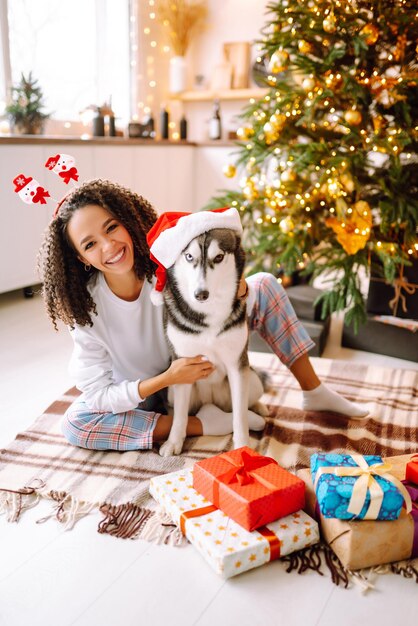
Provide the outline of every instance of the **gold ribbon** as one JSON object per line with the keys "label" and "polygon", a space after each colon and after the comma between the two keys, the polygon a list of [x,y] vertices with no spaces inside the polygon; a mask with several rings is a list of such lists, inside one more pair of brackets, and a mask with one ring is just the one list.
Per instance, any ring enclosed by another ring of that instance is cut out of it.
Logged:
{"label": "gold ribbon", "polygon": [[370,504],[363,518],[361,519],[377,519],[381,507],[384,494],[380,486],[374,477],[377,475],[391,482],[398,488],[404,499],[407,513],[412,510],[412,503],[410,495],[402,483],[388,472],[393,468],[390,464],[381,462],[369,466],[363,456],[358,454],[350,454],[351,458],[357,463],[357,467],[343,467],[339,466],[327,467],[325,466],[318,468],[315,480],[315,489],[321,476],[327,473],[331,473],[337,476],[349,476],[358,477],[358,480],[354,483],[353,490],[347,511],[355,516],[359,515],[365,503],[368,491],[370,494]]}
{"label": "gold ribbon", "polygon": [[403,276],[404,266],[401,264],[399,276],[392,283],[380,278],[373,277],[369,280],[376,282],[382,282],[394,288],[394,297],[388,302],[389,306],[392,310],[394,316],[397,315],[398,306],[400,300],[402,311],[406,314],[408,310],[406,304],[406,295],[401,291],[404,290],[408,296],[413,295],[418,288],[418,284],[410,283],[407,278]]}

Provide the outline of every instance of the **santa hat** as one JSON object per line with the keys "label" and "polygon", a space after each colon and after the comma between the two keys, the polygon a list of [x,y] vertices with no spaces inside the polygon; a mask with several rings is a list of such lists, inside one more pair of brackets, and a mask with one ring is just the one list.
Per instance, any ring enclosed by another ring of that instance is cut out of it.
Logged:
{"label": "santa hat", "polygon": [[166,212],[161,215],[147,234],[147,241],[150,248],[150,257],[158,266],[156,273],[157,282],[151,295],[152,302],[156,305],[162,304],[163,300],[162,294],[166,281],[166,270],[173,265],[181,253],[195,237],[213,229],[231,229],[240,234],[242,233],[242,226],[238,211],[234,208],[227,207],[208,211],[203,211],[195,213],[175,212]]}
{"label": "santa hat", "polygon": [[13,183],[16,187],[14,191],[18,193],[24,189],[33,179],[32,177],[25,177],[25,175],[21,174],[20,173],[13,181]]}
{"label": "santa hat", "polygon": [[50,156],[45,164],[45,167],[51,170],[55,169],[54,168],[57,164],[60,158],[60,157],[59,153],[58,155],[51,157]]}

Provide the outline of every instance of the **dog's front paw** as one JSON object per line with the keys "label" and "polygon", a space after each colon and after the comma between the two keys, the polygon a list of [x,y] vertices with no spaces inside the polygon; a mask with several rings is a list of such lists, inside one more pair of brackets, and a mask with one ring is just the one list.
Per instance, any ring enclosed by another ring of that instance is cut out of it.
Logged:
{"label": "dog's front paw", "polygon": [[247,435],[234,436],[233,439],[233,448],[236,449],[245,446],[249,446],[250,442],[249,436]]}
{"label": "dog's front paw", "polygon": [[182,451],[183,445],[183,440],[173,441],[168,440],[160,446],[159,453],[161,456],[166,457],[175,455],[179,455]]}

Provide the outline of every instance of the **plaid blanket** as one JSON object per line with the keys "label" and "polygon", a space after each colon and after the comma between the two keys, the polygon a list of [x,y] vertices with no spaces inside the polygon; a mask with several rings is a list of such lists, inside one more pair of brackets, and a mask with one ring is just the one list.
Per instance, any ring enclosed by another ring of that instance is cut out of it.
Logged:
{"label": "plaid blanket", "polygon": [[[156,504],[148,494],[148,485],[151,477],[193,465],[195,461],[231,449],[232,436],[191,438],[186,440],[184,451],[179,457],[161,458],[157,450],[132,452],[89,451],[71,446],[63,438],[60,428],[60,417],[79,393],[73,388],[53,404],[26,430],[18,435],[12,443],[0,452],[0,513],[4,513],[9,521],[16,521],[25,509],[34,506],[42,497],[51,500],[51,514],[68,528],[72,528],[76,521],[85,515],[100,510],[102,514],[97,530],[121,537],[136,537],[166,540],[169,533],[163,519],[156,512]],[[366,419],[358,421],[337,414],[300,411],[301,394],[296,381],[287,369],[271,354],[251,353],[251,363],[268,374],[269,390],[262,399],[270,406],[271,414],[262,433],[252,433],[252,447],[261,453],[273,457],[283,466],[293,471],[309,465],[309,457],[315,451],[354,451],[364,454],[380,454],[387,456],[418,452],[418,371],[387,369],[357,363],[324,359],[311,359],[316,371],[324,383],[350,400],[367,404],[371,414]]]}

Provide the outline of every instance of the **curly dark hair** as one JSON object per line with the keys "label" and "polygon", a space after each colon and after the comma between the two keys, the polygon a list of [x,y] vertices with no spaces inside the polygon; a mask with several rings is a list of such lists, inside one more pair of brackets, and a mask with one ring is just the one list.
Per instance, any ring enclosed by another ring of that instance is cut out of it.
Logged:
{"label": "curly dark hair", "polygon": [[38,269],[42,283],[42,293],[48,315],[57,331],[57,319],[72,328],[77,324],[82,326],[93,325],[91,314],[96,312],[95,304],[87,288],[87,284],[98,271],[93,267],[86,271],[68,237],[67,226],[73,214],[82,207],[91,204],[99,205],[106,210],[126,228],[132,238],[134,249],[134,265],[137,276],[141,279],[152,280],[156,266],[150,259],[146,235],[158,217],[156,212],[148,201],[128,189],[106,180],[94,180],[85,183],[67,196],[59,207],[58,211],[47,227],[38,257]]}

